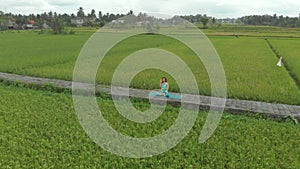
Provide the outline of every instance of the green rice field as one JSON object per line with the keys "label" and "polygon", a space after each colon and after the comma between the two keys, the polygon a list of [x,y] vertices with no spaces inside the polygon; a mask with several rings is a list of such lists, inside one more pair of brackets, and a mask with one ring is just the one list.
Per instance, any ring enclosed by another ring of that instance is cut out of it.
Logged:
{"label": "green rice field", "polygon": [[[38,88],[30,87],[20,83],[10,83],[0,80],[0,168],[6,169],[15,168],[145,168],[203,168],[207,169],[224,168],[300,168],[300,150],[299,146],[300,126],[295,118],[288,116],[276,121],[261,115],[234,115],[230,112],[225,112],[216,130],[210,138],[203,144],[198,144],[198,138],[208,115],[207,111],[201,110],[198,114],[194,127],[180,143],[169,151],[150,158],[140,158],[136,159],[117,156],[94,143],[81,126],[74,108],[71,91],[55,91],[52,86]],[[300,73],[300,34],[298,29],[279,28],[275,27],[231,26],[226,25],[203,30],[215,47],[223,64],[227,82],[227,93],[229,98],[264,101],[265,102],[300,105],[300,89],[299,85]],[[75,63],[81,49],[89,38],[97,30],[83,27],[75,30],[75,35],[53,35],[47,32],[42,34],[38,31],[6,31],[0,32],[0,72],[4,72],[32,76],[68,80],[72,80],[73,71]],[[100,66],[96,78],[97,84],[110,85],[112,76],[119,63],[129,55],[139,50],[147,48],[157,48],[167,50],[177,55],[189,66],[196,78],[201,95],[211,95],[209,77],[201,61],[189,48],[180,42],[169,37],[153,34],[141,34],[121,41],[108,52]],[[103,93],[95,99],[103,116],[114,129],[120,133],[136,138],[143,138],[155,136],[162,133],[171,127],[177,119],[179,112],[179,108],[168,105],[160,117],[154,121],[145,124],[132,122],[123,117],[117,110],[111,98]],[[145,89],[158,89],[160,76],[165,76],[169,77],[170,90],[174,92],[180,92],[178,85],[174,79],[167,73],[154,69],[148,69],[136,75],[131,83],[131,87]],[[151,103],[136,99],[131,99],[133,106],[142,112],[149,109]],[[279,59],[267,43],[266,38],[270,43],[274,50],[283,57],[284,67],[275,66]]]}
{"label": "green rice field", "polygon": [[284,61],[290,72],[295,78],[296,79],[298,84],[300,84],[300,54],[299,56],[300,51],[299,44],[300,46],[300,41],[296,39],[276,39],[272,38],[268,40],[272,43],[272,44],[275,49],[282,58],[283,56]]}
{"label": "green rice field", "polygon": [[[223,64],[227,82],[228,94],[229,98],[263,101],[277,103],[297,104],[300,105],[300,93],[295,81],[284,68],[275,67],[278,59],[269,47],[263,38],[255,37],[243,37],[237,38],[233,36],[208,36],[218,52]],[[0,34],[6,40],[0,42],[1,56],[0,71],[42,77],[72,80],[73,71],[76,59],[81,49],[85,42],[92,34],[94,30],[78,31],[77,34],[70,36],[61,35],[55,36],[47,34],[39,34],[35,32],[5,32]],[[114,71],[117,66],[125,57],[138,50],[152,47],[165,49],[174,53],[181,57],[192,70],[198,83],[200,94],[205,95],[210,95],[210,84],[208,76],[204,67],[201,62],[189,49],[179,42],[173,39],[159,35],[139,35],[125,40],[120,43],[109,52],[103,61],[96,80],[100,84],[109,85]],[[176,92],[180,91],[177,84],[169,75],[157,70],[149,70],[139,74],[131,83],[131,87],[149,89],[154,89],[159,87],[157,82],[160,77],[165,75],[171,79],[170,84],[172,85],[170,90]],[[290,43],[286,40],[278,40],[274,39],[275,46],[283,50],[287,64],[292,65],[291,69],[297,78],[300,75],[297,64],[292,57],[299,57],[293,49],[294,53],[287,53],[289,50],[285,47],[290,45],[286,45],[278,44],[277,41]],[[292,41],[299,42],[297,38]],[[273,38],[270,42],[273,43]]]}
{"label": "green rice field", "polygon": [[[133,159],[117,156],[107,152],[90,140],[78,122],[73,106],[71,94],[57,94],[45,91],[37,91],[29,89],[0,85],[0,168],[300,168],[300,150],[298,146],[300,134],[300,126],[290,122],[276,122],[263,118],[231,115],[226,113],[223,117],[217,129],[211,138],[203,144],[198,144],[198,137],[206,118],[207,112],[200,112],[194,127],[185,139],[174,148],[163,154],[151,158]],[[98,98],[98,104],[101,109],[106,120],[121,133],[126,133],[134,137],[146,137],[162,131],[170,126],[177,117],[178,108],[168,107],[159,119],[143,127],[139,124],[128,121],[119,115],[111,100],[103,98]],[[143,111],[149,106],[145,103],[136,102],[134,106]]]}

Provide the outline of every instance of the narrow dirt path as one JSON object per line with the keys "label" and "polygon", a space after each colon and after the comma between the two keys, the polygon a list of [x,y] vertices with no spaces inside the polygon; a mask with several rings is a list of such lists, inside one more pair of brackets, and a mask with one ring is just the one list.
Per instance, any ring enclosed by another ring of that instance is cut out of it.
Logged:
{"label": "narrow dirt path", "polygon": [[[283,104],[275,104],[263,102],[251,101],[242,100],[226,99],[226,105],[225,109],[232,113],[239,113],[239,114],[243,113],[254,114],[258,113],[264,115],[274,118],[285,118],[289,116],[296,119],[300,122],[300,106],[291,105]],[[61,88],[68,89],[72,89],[72,82],[68,81],[52,79],[34,77],[12,74],[4,73],[0,73],[0,80],[5,81],[28,84],[44,85],[48,85],[50,84]],[[183,102],[192,107],[196,106],[202,109],[208,109],[213,106],[216,107],[216,106],[211,104],[212,97],[186,94],[182,94],[182,96],[188,98],[187,100],[192,100],[196,98],[200,100],[199,104],[192,101],[188,102]],[[151,92],[148,90],[134,89],[130,89],[130,97],[138,97],[144,99],[149,99],[148,93]],[[127,97],[125,96],[119,95],[111,92],[110,86],[102,86],[98,85],[100,86],[96,86],[96,92],[103,92],[114,96],[123,97]],[[176,99],[168,99],[168,103],[175,105],[180,105],[182,102]],[[152,101],[157,101],[159,102],[162,98],[151,98]],[[85,84],[75,83],[84,86],[89,84]]]}

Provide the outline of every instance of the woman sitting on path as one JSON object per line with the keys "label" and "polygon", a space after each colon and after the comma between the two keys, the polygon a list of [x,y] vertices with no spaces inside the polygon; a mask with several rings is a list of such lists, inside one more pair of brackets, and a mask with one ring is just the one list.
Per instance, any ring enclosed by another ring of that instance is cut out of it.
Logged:
{"label": "woman sitting on path", "polygon": [[163,96],[169,97],[169,93],[168,92],[169,88],[169,84],[166,77],[162,77],[160,83],[161,90],[160,95]]}

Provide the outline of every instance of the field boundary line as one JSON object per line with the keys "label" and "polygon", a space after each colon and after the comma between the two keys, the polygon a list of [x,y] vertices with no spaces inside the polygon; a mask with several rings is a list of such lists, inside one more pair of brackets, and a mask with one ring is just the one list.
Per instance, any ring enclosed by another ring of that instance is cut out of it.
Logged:
{"label": "field boundary line", "polygon": [[45,64],[34,66],[26,66],[21,69],[23,70],[27,71],[25,70],[35,69],[47,67],[53,66],[62,65],[70,63],[74,63],[75,66],[75,61],[68,60],[68,61],[59,62],[55,63]]}
{"label": "field boundary line", "polygon": [[265,40],[273,52],[277,57],[278,59],[282,58],[283,67],[286,69],[289,74],[296,84],[296,85],[300,91],[300,79],[298,79],[298,78],[289,67],[288,64],[287,65],[283,57],[283,56],[280,55],[278,51],[274,48],[270,41],[266,38],[265,39]]}
{"label": "field boundary line", "polygon": [[237,34],[233,35],[232,33],[225,34],[209,33],[205,33],[205,35],[209,37],[213,36],[218,37],[218,36],[231,37],[242,37],[257,38],[264,38],[262,39],[269,38],[273,38],[288,39],[300,39],[300,36],[283,36],[277,35],[279,36],[273,35],[255,35],[247,34],[249,35],[245,34]]}
{"label": "field boundary line", "polygon": [[[226,110],[233,114],[260,114],[271,118],[278,119],[283,119],[287,117],[291,117],[295,118],[300,122],[300,106],[295,105],[281,104],[276,104],[264,102],[245,100],[227,99],[225,109]],[[61,80],[44,78],[13,74],[5,73],[0,73],[0,82],[4,81],[13,83],[34,84],[38,86],[51,84],[56,87],[71,90],[74,82],[77,86],[82,86],[82,90],[87,85],[93,85],[91,84],[83,83]],[[187,100],[194,100],[193,98],[197,98],[201,101],[198,103],[186,101],[184,104],[189,108],[193,108],[198,107],[202,110],[206,110],[212,107],[218,108],[218,105],[212,105],[211,102],[212,99],[216,99],[215,97],[196,95],[186,94],[182,94],[182,96],[188,98]],[[148,93],[152,91],[148,90],[136,89],[129,89],[129,96],[133,98],[149,99]],[[96,93],[105,93],[111,96],[117,97],[121,99],[128,96],[123,95],[119,95],[111,92],[111,87],[102,85],[96,85]],[[181,105],[182,103],[180,100],[174,99],[167,99],[168,103],[175,106]],[[155,98],[151,98],[151,102],[158,103],[158,105],[162,98]],[[222,98],[216,98],[219,99],[224,99]]]}

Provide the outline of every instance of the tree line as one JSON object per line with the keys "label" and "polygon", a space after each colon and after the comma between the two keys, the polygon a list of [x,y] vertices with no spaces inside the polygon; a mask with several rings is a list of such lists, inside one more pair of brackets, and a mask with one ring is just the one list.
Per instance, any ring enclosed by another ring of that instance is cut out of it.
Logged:
{"label": "tree line", "polygon": [[196,14],[198,15],[192,15],[180,16],[183,18],[193,23],[201,23],[206,27],[208,23],[214,24],[219,23],[243,24],[247,25],[268,26],[289,27],[289,28],[300,27],[300,15],[299,13],[299,17],[292,17],[286,16],[284,17],[283,15],[277,16],[277,14],[271,15],[253,15],[245,16],[235,19],[229,19],[231,18],[223,19],[218,19],[214,17],[209,17],[206,15]]}
{"label": "tree line", "polygon": [[288,27],[292,27],[290,28],[296,27],[300,27],[300,15],[299,13],[299,17],[290,17],[288,16],[284,17],[283,15],[277,16],[275,13],[272,17],[272,15],[258,15],[244,16],[238,19],[243,23],[249,25],[258,25],[269,26]]}
{"label": "tree line", "polygon": [[39,28],[42,28],[43,24],[46,24],[53,28],[57,27],[58,28],[66,26],[79,26],[73,23],[72,24],[72,19],[77,19],[79,18],[83,20],[83,24],[80,26],[95,27],[101,27],[105,25],[105,24],[134,12],[130,11],[126,14],[121,14],[105,13],[105,14],[100,11],[97,14],[94,9],[89,12],[90,13],[85,13],[84,8],[80,7],[77,12],[76,14],[59,14],[56,12],[52,12],[52,11],[39,14],[35,14],[23,15],[19,14],[5,13],[2,11],[0,11],[0,29],[3,30],[7,29],[8,22],[11,21],[16,25],[18,25],[21,29],[21,26],[30,23],[30,21],[34,21],[34,25]]}
{"label": "tree line", "polygon": [[[0,11],[0,30],[4,30],[7,29],[8,21],[13,21],[13,23],[19,26],[25,25],[33,20],[35,26],[42,29],[44,24],[46,24],[53,28],[55,33],[61,33],[61,32],[65,26],[78,26],[71,21],[79,18],[84,22],[79,26],[95,27],[101,27],[110,22],[118,19],[127,15],[133,15],[133,11],[129,11],[127,14],[123,14],[103,13],[101,11],[97,12],[93,9],[89,12],[87,14],[81,6],[74,14],[59,14],[56,12],[46,12],[39,14],[34,14],[26,15],[7,13]],[[202,23],[204,28],[209,24],[236,23],[248,25],[261,25],[268,26],[291,27],[300,27],[300,14],[299,17],[277,16],[276,14],[272,15],[255,15],[245,16],[235,19],[219,19],[205,15],[198,14],[196,15],[190,15],[180,16],[180,17],[189,21],[192,23]]]}
{"label": "tree line", "polygon": [[192,23],[201,23],[203,24],[203,28],[207,28],[208,23],[216,24],[217,22],[217,18],[208,16],[206,14],[202,15],[200,14],[196,14],[198,15],[191,15],[179,16],[182,18]]}

